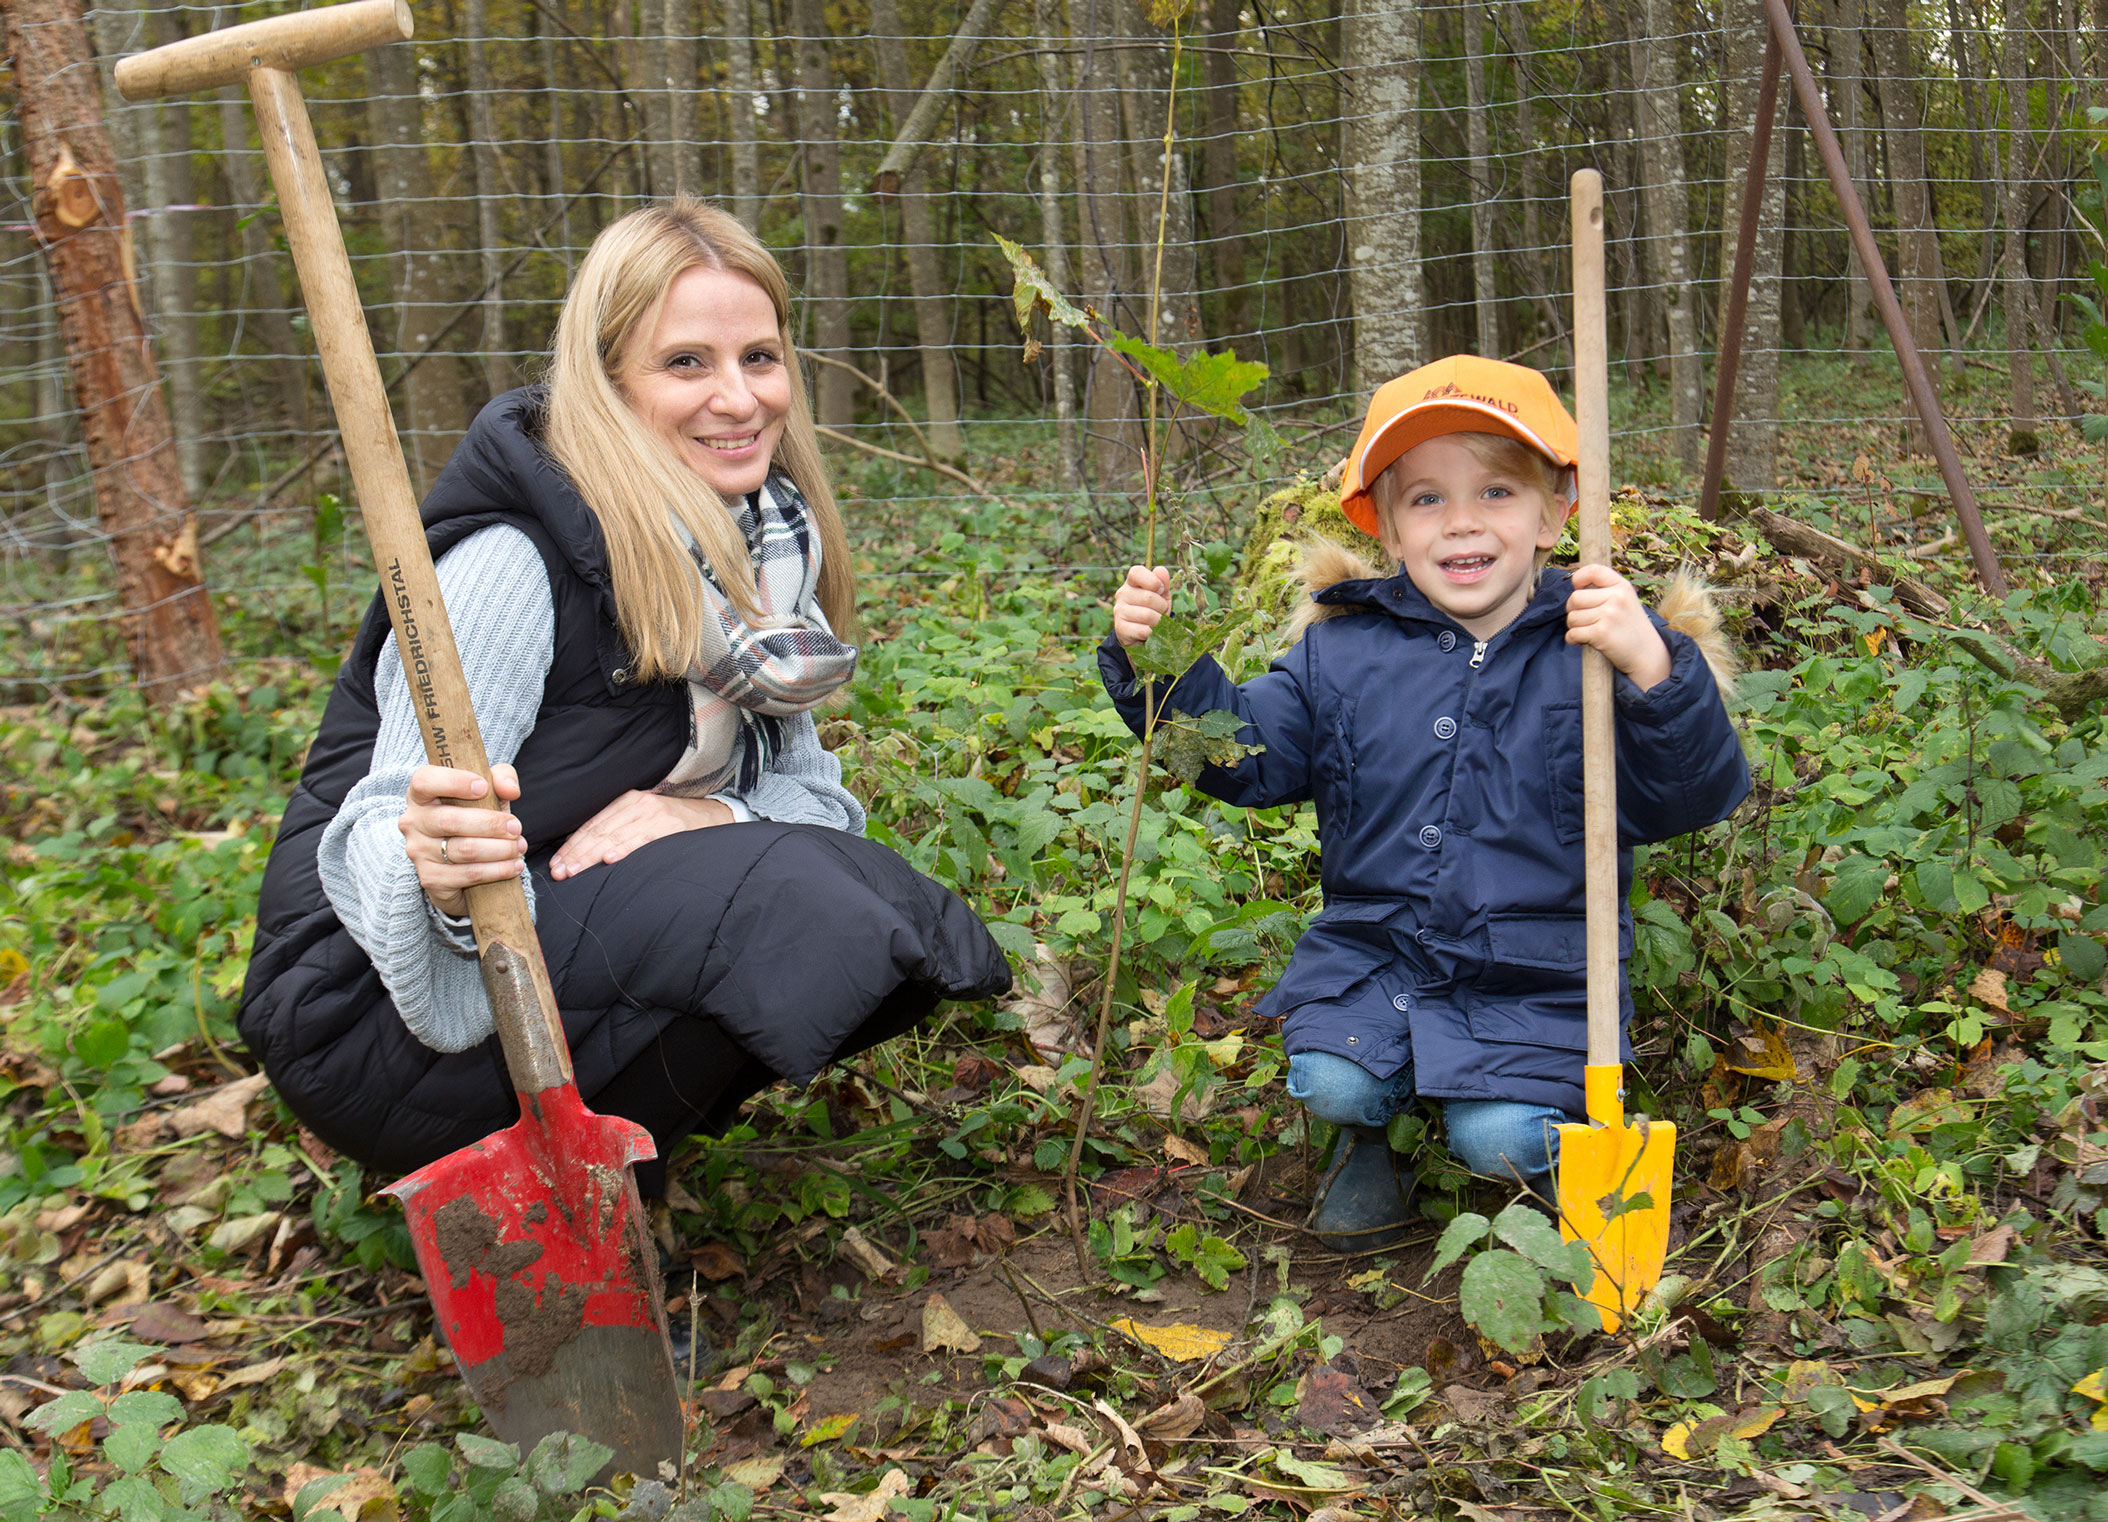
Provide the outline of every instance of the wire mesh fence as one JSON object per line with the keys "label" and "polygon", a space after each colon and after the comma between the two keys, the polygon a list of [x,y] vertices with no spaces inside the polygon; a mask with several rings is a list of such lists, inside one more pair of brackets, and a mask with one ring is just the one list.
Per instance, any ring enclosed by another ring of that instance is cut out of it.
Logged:
{"label": "wire mesh fence", "polygon": [[[1073,343],[1021,348],[998,233],[1023,245],[1112,324],[1177,348],[1230,348],[1270,370],[1251,400],[1284,443],[1254,464],[1217,436],[1180,456],[1188,474],[1231,477],[1244,495],[1343,453],[1366,389],[1415,362],[1462,349],[1566,365],[1566,178],[1585,164],[1606,176],[1620,478],[1691,487],[1754,112],[1764,23],[1754,0],[1633,0],[1625,6],[1542,6],[1511,0],[1196,0],[416,0],[417,38],[309,71],[302,77],[414,477],[427,485],[482,402],[536,376],[568,276],[597,229],[646,198],[709,195],[753,225],[791,272],[817,410],[841,460],[872,463],[872,508],[897,517],[982,484],[1043,512],[1047,571],[1103,567],[1122,553],[1107,504],[1132,485],[1138,399],[1127,375]],[[2074,340],[2070,295],[2101,252],[2091,109],[2108,105],[2108,0],[1818,0],[1797,20],[1919,343],[1939,361],[1956,431],[1986,448],[2063,427],[2099,367]],[[242,91],[127,104],[107,82],[115,58],[284,8],[119,1],[84,13],[130,228],[134,295],[153,339],[214,596],[246,607],[335,595],[340,622],[358,597],[356,558],[317,506],[350,494]],[[92,634],[122,615],[34,213],[34,184],[17,117],[0,126],[0,605],[8,628],[0,684],[22,698],[123,678],[122,643]],[[1730,474],[1745,491],[1806,486],[1907,422],[1901,383],[1798,108],[1783,91],[1761,212]],[[2061,482],[2024,471],[2003,483],[2004,500],[2056,514]],[[2091,554],[2047,517],[2039,554]],[[877,563],[874,576],[911,578],[927,567]]]}

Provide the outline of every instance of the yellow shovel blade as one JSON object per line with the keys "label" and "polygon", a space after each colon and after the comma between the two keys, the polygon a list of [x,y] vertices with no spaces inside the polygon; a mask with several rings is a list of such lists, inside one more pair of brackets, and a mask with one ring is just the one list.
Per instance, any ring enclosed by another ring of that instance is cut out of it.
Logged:
{"label": "yellow shovel blade", "polygon": [[1599,1308],[1606,1331],[1614,1331],[1661,1279],[1666,1255],[1676,1127],[1671,1122],[1640,1120],[1629,1123],[1564,1124],[1559,1126],[1558,1199],[1563,1237],[1587,1244],[1596,1263],[1596,1278],[1584,1297]]}

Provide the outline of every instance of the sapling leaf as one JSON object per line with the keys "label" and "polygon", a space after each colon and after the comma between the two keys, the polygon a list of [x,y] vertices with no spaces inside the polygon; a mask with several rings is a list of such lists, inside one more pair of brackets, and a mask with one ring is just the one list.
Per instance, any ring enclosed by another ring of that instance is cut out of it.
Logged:
{"label": "sapling leaf", "polygon": [[1034,312],[1042,312],[1052,321],[1071,328],[1089,328],[1092,318],[1088,311],[1073,304],[1055,287],[1025,248],[996,233],[995,239],[1010,265],[1014,280],[1012,297],[1015,316],[1021,331],[1029,336]]}
{"label": "sapling leaf", "polygon": [[233,1429],[220,1425],[205,1425],[184,1429],[170,1438],[159,1455],[160,1467],[178,1479],[187,1498],[192,1502],[235,1485],[250,1462],[250,1447]]}
{"label": "sapling leaf", "polygon": [[1436,1250],[1423,1282],[1428,1281],[1459,1258],[1467,1250],[1486,1238],[1491,1224],[1482,1214],[1462,1211],[1450,1221],[1439,1238]]}
{"label": "sapling leaf", "polygon": [[159,1350],[150,1345],[118,1339],[102,1339],[81,1345],[68,1356],[91,1385],[113,1384]]}
{"label": "sapling leaf", "polygon": [[1526,1204],[1516,1203],[1508,1206],[1492,1221],[1491,1230],[1497,1239],[1514,1248],[1540,1267],[1571,1283],[1584,1287],[1593,1281],[1595,1267],[1585,1243],[1564,1241],[1557,1229],[1540,1213]]}
{"label": "sapling leaf", "polygon": [[1112,329],[1105,339],[1112,349],[1133,360],[1169,392],[1189,406],[1243,426],[1252,420],[1241,404],[1242,397],[1265,381],[1270,372],[1264,364],[1240,359],[1231,351],[1185,357]]}
{"label": "sapling leaf", "polygon": [[1524,1257],[1496,1247],[1476,1255],[1466,1267],[1459,1287],[1459,1308],[1466,1321],[1496,1344],[1516,1354],[1526,1351],[1545,1328],[1543,1305],[1546,1287],[1541,1272]]}

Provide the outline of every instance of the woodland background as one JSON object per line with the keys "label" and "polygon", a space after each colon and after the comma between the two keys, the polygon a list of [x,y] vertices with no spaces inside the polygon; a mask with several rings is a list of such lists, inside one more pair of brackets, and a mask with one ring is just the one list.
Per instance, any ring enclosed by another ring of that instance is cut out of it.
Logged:
{"label": "woodland background", "polygon": [[[1693,486],[1762,38],[1753,4],[1210,6],[1158,23],[1121,0],[953,5],[464,3],[416,6],[419,38],[306,76],[403,436],[424,479],[486,396],[533,376],[569,267],[600,224],[646,195],[699,188],[749,215],[790,267],[859,567],[864,657],[826,733],[879,838],[969,898],[1020,970],[1014,999],[936,1020],[678,1150],[656,1225],[693,1364],[680,1522],[1199,1522],[1203,1518],[2108,1518],[2108,663],[2102,96],[2103,0],[1808,3],[1799,20],[2011,585],[1989,596],[1964,552],[1793,106],[1781,104],[1732,434],[1730,518],[1701,520]],[[106,109],[173,433],[153,530],[188,568],[196,645],[133,638],[95,489],[142,460],[90,471],[37,243],[19,97],[0,131],[0,1216],[0,1520],[88,1517],[669,1518],[665,1492],[586,1493],[591,1455],[492,1443],[437,1341],[398,1210],[276,1103],[233,1033],[265,855],[372,576],[241,99],[124,106],[102,84],[112,57],[261,9],[124,6],[88,14],[96,51],[65,82]],[[1574,1258],[1536,1215],[1448,1159],[1433,1111],[1398,1116],[1391,1139],[1418,1171],[1425,1228],[1396,1251],[1342,1259],[1299,1228],[1332,1138],[1284,1097],[1278,1039],[1252,1012],[1320,898],[1310,809],[1228,810],[1141,766],[1094,673],[1109,591],[1148,533],[1194,593],[1175,638],[1249,674],[1278,650],[1289,533],[1342,524],[1325,486],[1372,382],[1458,347],[1518,357],[1566,379],[1566,178],[1591,163],[1609,182],[1616,558],[1646,591],[1686,564],[1711,577],[1748,665],[1734,709],[1758,786],[1733,820],[1638,855],[1633,1103],[1680,1125],[1670,1271],[1658,1301],[1610,1339],[1576,1306]],[[1133,376],[1069,327],[1019,337],[1003,234],[1133,338],[1265,365],[1241,425],[1226,360],[1204,361],[1215,414],[1151,434]],[[940,56],[986,26],[897,195],[869,188]],[[1067,1178],[1079,1179],[1081,1252],[1064,1229]]]}

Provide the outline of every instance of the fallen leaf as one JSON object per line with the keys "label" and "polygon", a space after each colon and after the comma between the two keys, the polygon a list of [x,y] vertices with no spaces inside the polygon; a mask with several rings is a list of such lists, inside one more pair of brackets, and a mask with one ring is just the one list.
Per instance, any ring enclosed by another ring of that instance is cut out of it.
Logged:
{"label": "fallen leaf", "polygon": [[356,1522],[369,1502],[395,1500],[396,1492],[391,1482],[378,1471],[371,1468],[339,1471],[296,1462],[286,1471],[282,1497],[289,1507],[302,1488],[315,1481],[344,1473],[347,1481],[326,1495],[308,1515],[317,1518],[334,1515],[348,1522]]}
{"label": "fallen leaf", "polygon": [[1325,1364],[1311,1370],[1298,1382],[1296,1416],[1308,1428],[1334,1437],[1361,1430],[1380,1419],[1380,1413],[1370,1401],[1367,1394],[1349,1374],[1334,1365]]}
{"label": "fallen leaf", "polygon": [[1176,1323],[1162,1327],[1145,1325],[1128,1318],[1120,1318],[1109,1323],[1113,1329],[1177,1362],[1195,1362],[1214,1356],[1232,1341],[1230,1334],[1187,1323]]}
{"label": "fallen leaf", "polygon": [[771,1488],[781,1476],[786,1462],[785,1455],[779,1452],[770,1452],[725,1465],[722,1471],[723,1478],[744,1485],[758,1494]]}
{"label": "fallen leaf", "polygon": [[[1002,1007],[1018,1018],[1032,1047],[1044,1053],[1066,1053],[1076,1046],[1076,1032],[1066,1013],[1071,997],[1071,980],[1059,959],[1045,944],[1037,944],[1018,981],[1019,993]],[[1039,986],[1035,992],[1026,986],[1035,979]]]}
{"label": "fallen leaf", "polygon": [[1794,1081],[1798,1074],[1797,1064],[1786,1042],[1777,1030],[1762,1027],[1736,1038],[1726,1064],[1728,1071],[1775,1081]]}
{"label": "fallen leaf", "polygon": [[846,1411],[822,1419],[800,1437],[800,1446],[809,1448],[821,1443],[837,1440],[860,1420],[860,1412]]}
{"label": "fallen leaf", "polygon": [[831,1492],[823,1493],[817,1498],[832,1507],[822,1522],[877,1522],[893,1499],[911,1494],[915,1487],[913,1482],[901,1469],[893,1468],[886,1471],[872,1491],[862,1494]]}
{"label": "fallen leaf", "polygon": [[2007,991],[2007,974],[2003,971],[1987,966],[1978,972],[1968,988],[1969,995],[1987,1007],[2002,1013],[2010,1014]]}
{"label": "fallen leaf", "polygon": [[207,1239],[208,1246],[218,1251],[233,1254],[267,1245],[269,1237],[279,1226],[282,1216],[279,1211],[268,1211],[229,1220],[212,1230]]}
{"label": "fallen leaf", "polygon": [[179,1344],[198,1341],[207,1335],[206,1322],[167,1302],[150,1302],[141,1305],[128,1319],[133,1335],[145,1341],[164,1344]]}
{"label": "fallen leaf", "polygon": [[745,1264],[739,1255],[722,1242],[711,1240],[690,1251],[687,1256],[691,1267],[705,1279],[713,1283],[745,1275]]}
{"label": "fallen leaf", "polygon": [[1072,1452],[1080,1455],[1090,1453],[1096,1446],[1084,1432],[1073,1426],[1050,1421],[1046,1423],[1043,1430],[1050,1439]]}
{"label": "fallen leaf", "polygon": [[1167,1155],[1183,1163],[1198,1166],[1208,1166],[1210,1159],[1207,1150],[1174,1133],[1163,1138],[1162,1147]]}
{"label": "fallen leaf", "polygon": [[286,1360],[282,1355],[227,1372],[219,1377],[220,1387],[224,1389],[247,1386],[262,1383],[273,1377],[285,1366]]}
{"label": "fallen leaf", "polygon": [[2004,1262],[2014,1239],[2014,1229],[2009,1225],[2000,1225],[1972,1240],[1967,1267],[1987,1266]]}
{"label": "fallen leaf", "polygon": [[[1129,1093],[1147,1113],[1165,1119],[1170,1118],[1171,1106],[1185,1082],[1168,1063],[1147,1081],[1131,1089]],[[1197,1123],[1212,1110],[1216,1093],[1214,1089],[1195,1084],[1179,1105],[1179,1119],[1188,1124]]]}
{"label": "fallen leaf", "polygon": [[1024,1064],[1014,1070],[1019,1081],[1036,1092],[1045,1093],[1055,1082],[1058,1074],[1055,1068],[1041,1064]]}
{"label": "fallen leaf", "polygon": [[1174,1401],[1161,1406],[1142,1417],[1136,1425],[1138,1429],[1160,1440],[1173,1440],[1190,1436],[1202,1426],[1208,1413],[1205,1403],[1191,1391],[1185,1391]]}
{"label": "fallen leaf", "polygon": [[1103,1400],[1093,1400],[1093,1407],[1116,1431],[1120,1440],[1128,1450],[1130,1458],[1138,1462],[1145,1471],[1150,1467],[1143,1441],[1138,1432],[1118,1411]]}
{"label": "fallen leaf", "polygon": [[956,1313],[940,1293],[932,1293],[924,1305],[922,1316],[922,1352],[929,1353],[942,1350],[970,1354],[980,1351],[981,1340]]}
{"label": "fallen leaf", "polygon": [[270,1083],[265,1074],[255,1074],[223,1086],[191,1104],[175,1109],[168,1117],[169,1128],[180,1137],[188,1137],[208,1130],[214,1131],[231,1140],[242,1140],[247,1130],[246,1109]]}
{"label": "fallen leaf", "polygon": [[151,1291],[151,1269],[146,1263],[127,1259],[122,1259],[111,1263],[97,1273],[81,1293],[85,1305],[94,1306],[109,1302],[114,1305],[121,1306],[145,1302]]}

